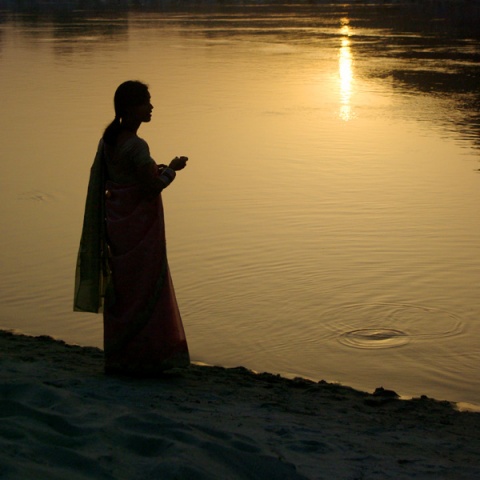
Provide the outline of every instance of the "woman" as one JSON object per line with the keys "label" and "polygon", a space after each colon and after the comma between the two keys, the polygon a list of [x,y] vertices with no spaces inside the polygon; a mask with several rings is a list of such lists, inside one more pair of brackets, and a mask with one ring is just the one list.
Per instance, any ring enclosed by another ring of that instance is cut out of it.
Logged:
{"label": "woman", "polygon": [[126,81],[119,86],[114,95],[115,118],[106,129],[100,142],[90,176],[82,235],[77,265],[74,310],[96,312],[101,311],[103,294],[105,369],[107,373],[124,373],[143,376],[151,376],[170,368],[187,366],[189,362],[188,348],[167,262],[164,221],[161,193],[174,179],[177,172],[186,166],[187,157],[175,157],[168,166],[157,165],[151,157],[147,143],[136,135],[141,123],[150,121],[153,108],[147,85],[137,81]]}

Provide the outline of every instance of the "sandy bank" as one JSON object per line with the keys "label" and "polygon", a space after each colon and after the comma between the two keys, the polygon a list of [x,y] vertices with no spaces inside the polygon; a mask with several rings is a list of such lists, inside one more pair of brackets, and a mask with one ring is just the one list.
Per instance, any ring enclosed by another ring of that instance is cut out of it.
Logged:
{"label": "sandy bank", "polygon": [[255,374],[245,369],[197,366],[156,379],[139,380],[104,376],[101,350],[74,346],[45,337],[31,337],[0,331],[0,479],[16,480],[135,479],[141,480],[282,479],[469,479],[480,478],[480,413],[457,411],[451,404],[426,398],[400,400],[381,390],[374,395],[323,382],[315,383],[301,379],[289,380],[270,374]]}

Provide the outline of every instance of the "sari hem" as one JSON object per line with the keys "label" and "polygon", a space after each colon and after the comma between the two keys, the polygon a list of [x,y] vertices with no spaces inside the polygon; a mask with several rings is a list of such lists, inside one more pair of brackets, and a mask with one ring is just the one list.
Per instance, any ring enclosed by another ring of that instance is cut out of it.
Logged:
{"label": "sari hem", "polygon": [[190,364],[190,360],[186,344],[184,346],[186,351],[182,353],[177,353],[173,356],[160,362],[137,365],[133,365],[132,362],[126,363],[122,362],[106,361],[105,363],[104,370],[106,375],[122,375],[140,378],[153,378],[161,375],[170,370],[181,368],[187,368]]}

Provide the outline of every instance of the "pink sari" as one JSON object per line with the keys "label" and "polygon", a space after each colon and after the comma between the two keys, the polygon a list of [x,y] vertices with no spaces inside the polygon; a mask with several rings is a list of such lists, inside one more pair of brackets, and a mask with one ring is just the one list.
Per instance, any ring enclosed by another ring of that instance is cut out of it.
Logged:
{"label": "pink sari", "polygon": [[189,353],[183,326],[176,299],[167,260],[163,208],[160,195],[151,200],[147,199],[137,184],[122,185],[107,181],[106,186],[107,192],[105,201],[107,241],[110,249],[110,263],[112,275],[112,281],[106,292],[104,311],[104,334],[105,368],[107,373],[124,373],[143,376],[151,376],[170,368],[187,366],[189,362]]}

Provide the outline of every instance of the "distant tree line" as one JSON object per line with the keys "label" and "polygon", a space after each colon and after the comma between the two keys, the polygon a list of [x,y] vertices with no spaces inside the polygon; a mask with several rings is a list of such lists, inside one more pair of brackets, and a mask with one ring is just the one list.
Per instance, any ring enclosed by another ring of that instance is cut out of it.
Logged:
{"label": "distant tree line", "polygon": [[80,10],[94,10],[103,9],[110,10],[135,8],[140,9],[146,9],[187,8],[191,6],[199,7],[203,6],[252,5],[286,5],[290,4],[319,5],[325,4],[358,5],[394,5],[407,7],[421,8],[425,10],[431,9],[436,12],[454,9],[464,10],[470,15],[480,15],[480,0],[293,0],[289,1],[281,0],[0,0],[0,10],[17,11],[27,11],[31,10],[42,11],[63,10],[67,11]]}

